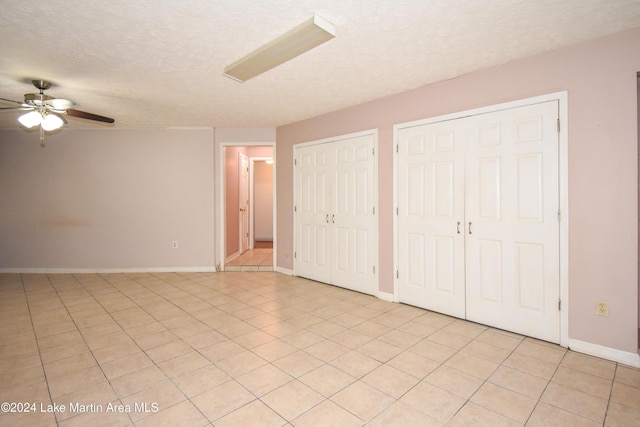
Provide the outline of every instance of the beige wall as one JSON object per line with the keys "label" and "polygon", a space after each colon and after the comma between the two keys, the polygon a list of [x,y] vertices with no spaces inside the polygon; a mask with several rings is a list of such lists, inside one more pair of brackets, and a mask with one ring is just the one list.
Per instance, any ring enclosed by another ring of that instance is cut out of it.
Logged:
{"label": "beige wall", "polygon": [[[378,161],[379,245],[379,290],[393,294],[393,124],[401,123],[559,91],[568,91],[569,124],[569,338],[637,354],[638,296],[638,156],[636,74],[640,69],[640,30],[634,30],[467,75],[300,122],[277,128],[276,154],[280,165],[277,169],[277,256],[279,269],[293,269],[292,154],[294,144],[375,128],[379,131]],[[610,317],[595,317],[595,300],[609,301]]]}
{"label": "beige wall", "polygon": [[[214,152],[213,129],[185,130],[146,129],[136,130],[76,130],[69,128],[45,138],[46,148],[40,148],[37,133],[20,130],[0,132],[0,269],[32,269],[147,269],[214,268],[214,177],[213,170]],[[178,241],[178,249],[172,249],[172,241]]]}

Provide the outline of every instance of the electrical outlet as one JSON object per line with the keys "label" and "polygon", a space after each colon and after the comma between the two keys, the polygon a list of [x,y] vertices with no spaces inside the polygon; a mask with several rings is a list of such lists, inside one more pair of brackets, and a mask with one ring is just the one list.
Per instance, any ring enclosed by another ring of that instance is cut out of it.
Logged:
{"label": "electrical outlet", "polygon": [[597,301],[596,304],[596,315],[601,316],[607,317],[608,315],[608,303],[605,301]]}
{"label": "electrical outlet", "polygon": [[177,249],[178,247],[178,241],[172,241],[172,248]]}

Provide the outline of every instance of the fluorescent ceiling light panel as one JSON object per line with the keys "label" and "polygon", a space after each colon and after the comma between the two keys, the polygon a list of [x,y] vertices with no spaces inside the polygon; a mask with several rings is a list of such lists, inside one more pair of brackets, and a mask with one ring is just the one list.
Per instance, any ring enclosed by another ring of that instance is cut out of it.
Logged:
{"label": "fluorescent ceiling light panel", "polygon": [[335,37],[335,26],[315,14],[314,17],[297,26],[241,59],[228,66],[224,70],[224,75],[241,82],[246,81],[275,67]]}

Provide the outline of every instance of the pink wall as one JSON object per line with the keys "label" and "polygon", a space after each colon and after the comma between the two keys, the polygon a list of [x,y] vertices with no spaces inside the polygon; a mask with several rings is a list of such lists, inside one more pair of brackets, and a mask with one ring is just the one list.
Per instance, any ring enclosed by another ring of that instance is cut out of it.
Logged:
{"label": "pink wall", "polygon": [[[279,166],[277,170],[277,256],[279,268],[292,269],[293,237],[292,152],[295,144],[374,128],[378,128],[378,203],[380,207],[379,226],[379,291],[393,293],[393,125],[414,120],[560,91],[568,91],[569,125],[569,338],[633,353],[637,352],[638,296],[638,168],[636,74],[640,69],[640,29],[588,42],[417,89],[278,128],[276,149]],[[609,301],[610,317],[595,317],[595,300]]]}

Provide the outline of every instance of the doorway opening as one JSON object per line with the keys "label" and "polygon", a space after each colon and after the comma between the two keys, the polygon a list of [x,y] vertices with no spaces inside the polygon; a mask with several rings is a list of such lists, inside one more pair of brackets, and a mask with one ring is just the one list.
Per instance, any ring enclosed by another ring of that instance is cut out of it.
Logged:
{"label": "doorway opening", "polygon": [[274,178],[273,147],[264,145],[241,145],[223,144],[220,149],[221,167],[221,193],[222,241],[220,245],[222,256],[219,271],[273,271],[274,261]]}

